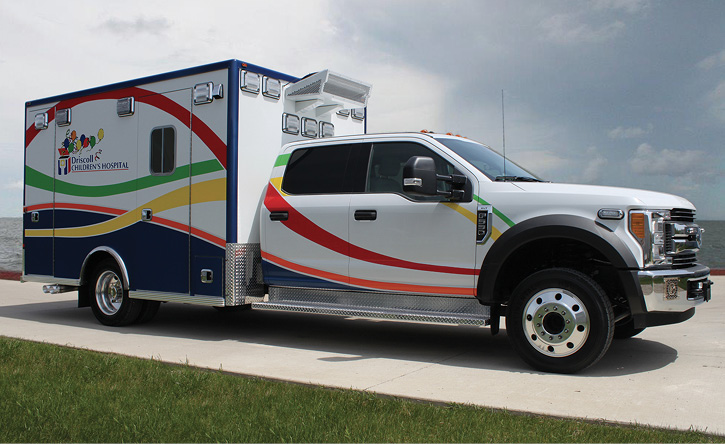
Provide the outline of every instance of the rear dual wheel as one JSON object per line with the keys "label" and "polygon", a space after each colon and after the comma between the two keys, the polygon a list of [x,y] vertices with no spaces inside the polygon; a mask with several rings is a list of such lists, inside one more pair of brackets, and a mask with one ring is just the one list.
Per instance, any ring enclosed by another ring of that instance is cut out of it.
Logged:
{"label": "rear dual wheel", "polygon": [[602,288],[588,276],[573,269],[558,268],[539,271],[524,279],[514,290],[508,308],[506,319],[507,332],[514,348],[526,363],[539,370],[560,373],[574,373],[596,363],[607,351],[611,343],[614,331],[614,318],[611,304]]}
{"label": "rear dual wheel", "polygon": [[124,289],[120,268],[114,260],[106,259],[98,263],[92,274],[90,282],[88,286],[90,305],[95,316],[100,323],[110,326],[120,326],[149,321],[156,315],[160,302],[131,299],[128,294],[128,290]]}

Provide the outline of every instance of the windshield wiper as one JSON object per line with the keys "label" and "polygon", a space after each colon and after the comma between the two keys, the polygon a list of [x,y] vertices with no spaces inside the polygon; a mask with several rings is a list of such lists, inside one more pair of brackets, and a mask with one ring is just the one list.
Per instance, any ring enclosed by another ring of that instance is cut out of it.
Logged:
{"label": "windshield wiper", "polygon": [[497,176],[494,181],[507,182],[545,182],[545,181],[531,177],[525,176],[505,176]]}

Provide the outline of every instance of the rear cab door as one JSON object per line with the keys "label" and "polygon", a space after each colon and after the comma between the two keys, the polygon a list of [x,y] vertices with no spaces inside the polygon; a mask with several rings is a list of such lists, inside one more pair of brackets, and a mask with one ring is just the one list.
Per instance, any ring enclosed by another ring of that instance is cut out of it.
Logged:
{"label": "rear cab door", "polygon": [[349,206],[352,192],[364,190],[365,170],[370,145],[348,142],[290,148],[278,158],[265,198],[261,221],[263,242],[262,253],[265,284],[274,286],[349,289],[348,268],[350,250],[348,242],[349,234]]}

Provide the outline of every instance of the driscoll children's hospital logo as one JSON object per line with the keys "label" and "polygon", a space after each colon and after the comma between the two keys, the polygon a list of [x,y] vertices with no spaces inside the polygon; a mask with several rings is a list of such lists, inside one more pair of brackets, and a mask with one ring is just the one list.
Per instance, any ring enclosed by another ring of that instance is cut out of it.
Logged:
{"label": "driscoll children's hospital logo", "polygon": [[95,135],[87,136],[84,133],[79,136],[76,130],[67,130],[65,138],[58,149],[60,156],[58,160],[58,175],[65,175],[76,172],[92,172],[105,171],[128,170],[128,162],[114,161],[103,161],[101,157],[103,151],[101,148],[97,148],[104,138],[104,131],[101,127]]}

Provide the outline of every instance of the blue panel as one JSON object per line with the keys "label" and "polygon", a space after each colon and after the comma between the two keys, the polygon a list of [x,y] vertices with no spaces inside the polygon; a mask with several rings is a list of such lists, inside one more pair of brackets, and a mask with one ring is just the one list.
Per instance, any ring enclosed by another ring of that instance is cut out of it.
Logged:
{"label": "blue panel", "polygon": [[359,290],[359,288],[354,287],[329,281],[304,275],[285,269],[265,260],[262,263],[264,279],[264,283],[271,286],[297,287],[330,289],[353,290]]}
{"label": "blue panel", "polygon": [[134,243],[129,241],[131,234],[131,227],[104,235],[75,238],[71,238],[55,237],[55,276],[60,278],[79,279],[83,262],[92,250],[100,246],[105,246],[111,248],[117,252],[125,263],[129,273],[134,251]]}
{"label": "blue panel", "polygon": [[237,206],[238,180],[238,146],[239,102],[239,70],[242,64],[237,62],[232,65],[228,72],[229,97],[228,101],[227,150],[227,188],[226,193],[227,197],[226,206],[226,243],[237,243],[237,230],[238,210]]}
{"label": "blue panel", "polygon": [[55,228],[66,228],[92,225],[112,219],[117,216],[90,212],[75,210],[61,210],[55,209]]}
{"label": "blue panel", "polygon": [[[224,257],[219,256],[215,257],[207,256],[192,256],[191,278],[192,294],[212,296],[224,296],[223,288],[224,280]],[[205,283],[201,281],[201,269],[211,270],[213,274],[213,281],[210,283]]]}
{"label": "blue panel", "polygon": [[[28,274],[49,276],[53,276],[53,239],[50,237],[26,237],[23,233],[24,257],[24,272]],[[23,225],[24,229],[53,229],[53,210],[38,210],[39,216],[38,222],[31,222],[31,212],[23,214]]]}
{"label": "blue panel", "polygon": [[129,236],[138,247],[132,264],[129,268],[132,284],[137,290],[146,290],[189,294],[189,235],[185,232],[180,232],[151,223],[137,222],[129,228]]}

